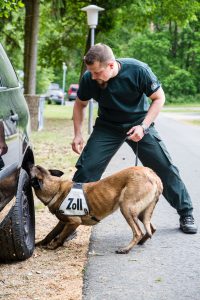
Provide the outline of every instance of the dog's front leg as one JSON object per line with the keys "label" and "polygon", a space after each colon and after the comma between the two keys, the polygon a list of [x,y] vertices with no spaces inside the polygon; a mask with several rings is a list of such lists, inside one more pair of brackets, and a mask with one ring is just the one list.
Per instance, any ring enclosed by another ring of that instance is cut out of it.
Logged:
{"label": "dog's front leg", "polygon": [[64,228],[66,224],[63,222],[59,221],[57,224],[49,234],[42,240],[36,243],[36,246],[46,246],[58,235],[59,235]]}
{"label": "dog's front leg", "polygon": [[58,235],[48,244],[47,248],[51,250],[53,250],[59,247],[60,246],[62,246],[65,241],[76,229],[80,224],[75,223],[71,224],[72,223],[66,223],[63,229],[60,233],[60,234]]}

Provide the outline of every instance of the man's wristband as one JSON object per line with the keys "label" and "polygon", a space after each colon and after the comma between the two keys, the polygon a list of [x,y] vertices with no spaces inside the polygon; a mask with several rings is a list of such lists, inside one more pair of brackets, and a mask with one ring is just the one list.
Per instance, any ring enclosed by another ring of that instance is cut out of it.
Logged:
{"label": "man's wristband", "polygon": [[143,131],[145,135],[149,133],[149,127],[143,123],[140,124],[140,125],[143,129]]}

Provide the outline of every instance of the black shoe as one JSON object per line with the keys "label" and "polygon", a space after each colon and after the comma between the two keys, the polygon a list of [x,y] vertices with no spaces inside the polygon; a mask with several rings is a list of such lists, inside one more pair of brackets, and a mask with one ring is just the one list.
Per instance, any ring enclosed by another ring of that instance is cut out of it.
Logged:
{"label": "black shoe", "polygon": [[197,233],[197,227],[194,221],[194,220],[193,216],[184,216],[180,217],[180,228],[184,233],[193,234]]}

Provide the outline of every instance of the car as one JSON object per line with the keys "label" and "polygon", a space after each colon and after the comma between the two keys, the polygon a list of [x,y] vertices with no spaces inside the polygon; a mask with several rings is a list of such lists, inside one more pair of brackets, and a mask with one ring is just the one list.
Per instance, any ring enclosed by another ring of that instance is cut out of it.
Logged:
{"label": "car", "polygon": [[34,164],[34,155],[30,140],[30,117],[28,107],[15,72],[9,59],[2,45],[0,43],[0,262],[25,260],[31,256],[35,247],[35,225],[34,202],[30,181],[28,173],[30,166]]}
{"label": "car", "polygon": [[75,100],[77,96],[77,92],[79,87],[79,84],[70,84],[68,91],[68,100],[71,101]]}
{"label": "car", "polygon": [[64,99],[65,95],[63,91],[60,87],[59,84],[55,83],[51,83],[48,89],[46,96],[47,101],[49,104],[53,102],[57,104],[62,104],[64,103]]}

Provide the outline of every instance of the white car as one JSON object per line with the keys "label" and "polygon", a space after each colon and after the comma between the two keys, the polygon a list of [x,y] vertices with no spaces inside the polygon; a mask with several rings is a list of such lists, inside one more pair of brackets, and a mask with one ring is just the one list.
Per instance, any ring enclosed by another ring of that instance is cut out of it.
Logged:
{"label": "white car", "polygon": [[63,104],[64,102],[64,97],[65,95],[63,91],[60,87],[59,84],[55,83],[51,83],[51,85],[50,85],[46,95],[46,98],[49,104],[50,103],[55,102],[57,104]]}

